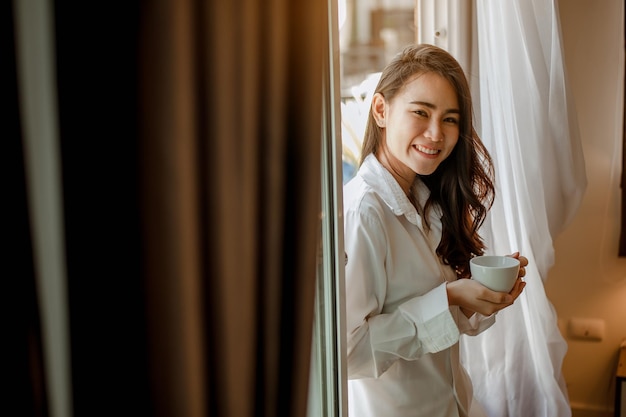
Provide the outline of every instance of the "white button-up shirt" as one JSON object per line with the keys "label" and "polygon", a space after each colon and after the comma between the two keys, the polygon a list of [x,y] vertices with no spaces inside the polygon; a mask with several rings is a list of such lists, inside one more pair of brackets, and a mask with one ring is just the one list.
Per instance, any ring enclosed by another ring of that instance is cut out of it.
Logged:
{"label": "white button-up shirt", "polygon": [[[493,324],[494,316],[487,318],[475,313],[469,320],[457,306],[448,305],[446,282],[458,279],[452,268],[442,263],[435,252],[441,238],[441,212],[437,206],[429,212],[429,230],[422,226],[422,219],[392,175],[381,165],[374,155],[368,155],[357,174],[344,188],[344,212],[346,263],[346,309],[349,404],[349,415],[355,417],[382,417],[407,416],[447,417],[467,415],[472,397],[471,382],[460,364],[458,343],[460,334],[477,334]],[[422,206],[430,194],[428,188],[418,179],[412,188]]]}

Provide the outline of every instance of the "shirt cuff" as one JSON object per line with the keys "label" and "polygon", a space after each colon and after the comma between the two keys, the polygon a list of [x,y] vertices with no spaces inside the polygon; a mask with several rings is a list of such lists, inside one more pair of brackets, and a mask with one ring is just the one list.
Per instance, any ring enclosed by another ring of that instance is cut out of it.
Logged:
{"label": "shirt cuff", "polygon": [[458,306],[452,306],[451,309],[460,333],[472,336],[477,335],[493,325],[495,322],[495,314],[488,316],[484,316],[478,313],[474,313],[468,319]]}
{"label": "shirt cuff", "polygon": [[446,283],[443,283],[422,296],[416,297],[402,304],[399,308],[400,312],[415,325],[418,337],[421,341],[426,352],[437,352],[448,348],[458,342],[460,333],[457,325],[452,315],[449,307],[446,287]]}

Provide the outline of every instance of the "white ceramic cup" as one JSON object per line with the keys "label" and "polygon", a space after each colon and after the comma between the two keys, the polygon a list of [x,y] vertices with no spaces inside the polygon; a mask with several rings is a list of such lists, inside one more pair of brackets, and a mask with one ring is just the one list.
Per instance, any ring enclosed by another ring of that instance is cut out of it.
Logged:
{"label": "white ceramic cup", "polygon": [[485,255],[475,257],[470,260],[470,269],[472,278],[491,290],[501,292],[510,292],[513,287],[518,275],[520,266],[519,260],[508,256]]}

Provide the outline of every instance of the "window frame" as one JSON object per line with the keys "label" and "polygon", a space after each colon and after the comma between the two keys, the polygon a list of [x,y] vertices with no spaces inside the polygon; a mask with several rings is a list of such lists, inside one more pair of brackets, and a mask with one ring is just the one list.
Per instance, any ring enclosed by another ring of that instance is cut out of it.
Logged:
{"label": "window frame", "polygon": [[347,378],[345,344],[345,319],[343,298],[345,300],[343,234],[343,189],[341,160],[339,56],[338,9],[337,0],[327,0],[328,12],[328,54],[323,66],[324,76],[323,128],[321,160],[321,203],[318,265],[314,323],[312,343],[308,409],[307,413],[308,417],[328,416],[339,417],[347,417]]}

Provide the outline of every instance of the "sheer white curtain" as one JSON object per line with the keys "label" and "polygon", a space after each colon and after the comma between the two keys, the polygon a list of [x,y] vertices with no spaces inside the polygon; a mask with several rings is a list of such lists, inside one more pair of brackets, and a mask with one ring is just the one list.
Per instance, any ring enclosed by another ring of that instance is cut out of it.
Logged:
{"label": "sheer white curtain", "polygon": [[495,160],[497,176],[497,199],[482,231],[491,253],[506,254],[519,251],[530,260],[526,276],[527,286],[524,293],[513,306],[499,313],[495,326],[480,336],[462,339],[463,361],[474,382],[475,396],[483,405],[490,417],[522,416],[555,417],[571,415],[567,393],[561,372],[562,362],[568,346],[558,331],[556,314],[545,293],[543,284],[554,261],[553,239],[566,227],[578,208],[586,183],[584,163],[575,114],[568,91],[558,13],[558,2],[554,0],[510,0],[506,2],[475,0],[477,45],[478,72],[470,75],[479,77],[479,91],[475,91],[479,133]]}

